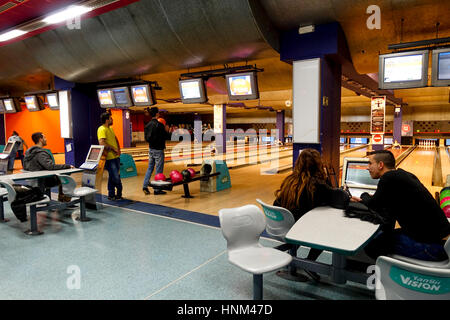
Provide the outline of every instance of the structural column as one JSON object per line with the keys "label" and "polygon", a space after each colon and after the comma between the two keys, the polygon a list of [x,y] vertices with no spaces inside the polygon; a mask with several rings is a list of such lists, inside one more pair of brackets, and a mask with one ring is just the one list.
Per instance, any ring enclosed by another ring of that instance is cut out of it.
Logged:
{"label": "structural column", "polygon": [[339,144],[340,130],[341,84],[342,65],[343,61],[348,61],[349,57],[346,41],[343,32],[338,23],[316,26],[314,32],[299,35],[297,28],[283,33],[281,37],[281,60],[293,64],[293,160],[294,164],[301,150],[308,148],[315,148],[322,154],[322,158],[325,163],[332,166],[335,172],[339,172]]}
{"label": "structural column", "polygon": [[285,134],[285,111],[283,110],[278,110],[276,114],[276,128],[278,131],[278,136],[280,140],[284,143],[286,141],[284,140]]}
{"label": "structural column", "polygon": [[91,85],[85,85],[69,82],[55,76],[55,90],[65,90],[69,91],[69,100],[71,116],[72,134],[72,138],[64,138],[65,150],[65,163],[79,167],[85,160],[91,144],[98,144],[97,133],[97,128],[101,125],[100,114],[105,111],[100,108],[97,96],[96,87]]}
{"label": "structural column", "polygon": [[401,143],[402,121],[402,109],[401,107],[396,105],[394,109],[394,114],[393,133],[393,142],[398,141],[396,142]]}
{"label": "structural column", "polygon": [[226,155],[226,105],[221,104],[219,105],[214,105],[214,129],[215,141],[216,147],[218,154]]}

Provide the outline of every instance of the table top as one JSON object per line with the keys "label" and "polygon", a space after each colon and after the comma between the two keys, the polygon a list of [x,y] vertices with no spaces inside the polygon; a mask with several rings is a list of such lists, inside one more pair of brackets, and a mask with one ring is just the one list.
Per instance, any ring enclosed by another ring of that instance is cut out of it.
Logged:
{"label": "table top", "polygon": [[0,181],[2,180],[9,179],[14,181],[30,179],[35,179],[47,177],[59,174],[70,174],[83,171],[83,169],[75,168],[71,168],[73,169],[50,170],[24,172],[15,174],[12,174],[0,176]]}
{"label": "table top", "polygon": [[325,206],[315,208],[308,212],[299,219],[290,230],[285,237],[287,242],[338,253],[346,255],[353,255],[369,241],[373,237],[380,226],[355,218],[351,218],[345,217],[344,210],[332,208],[332,207]]}

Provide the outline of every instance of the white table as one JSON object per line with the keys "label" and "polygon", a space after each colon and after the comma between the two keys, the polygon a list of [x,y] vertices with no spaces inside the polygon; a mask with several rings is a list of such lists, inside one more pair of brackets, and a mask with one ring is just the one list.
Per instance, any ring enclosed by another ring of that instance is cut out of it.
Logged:
{"label": "white table", "polygon": [[296,266],[316,272],[330,275],[333,281],[337,283],[344,283],[348,280],[364,283],[367,277],[352,271],[346,270],[346,257],[354,255],[367,244],[376,233],[380,226],[355,218],[351,218],[345,217],[344,211],[330,207],[318,207],[304,214],[294,225],[286,235],[286,242],[323,250],[332,251],[332,266],[317,262],[299,258],[294,258],[294,262]]}
{"label": "white table", "polygon": [[[14,174],[4,175],[0,176],[0,182],[6,180],[18,181],[25,180],[37,180],[53,176],[60,174],[65,174],[69,175],[73,173],[82,172],[84,169],[75,168],[70,169],[52,170],[33,171],[25,172]],[[35,205],[30,210],[30,230],[25,233],[32,235],[39,235],[44,232],[39,231],[37,225],[36,214],[37,210]],[[46,206],[44,210],[59,209],[63,209],[72,204],[79,202],[81,200],[76,200],[64,204],[58,203],[51,205]],[[89,221],[89,219],[85,217],[85,211],[80,208],[80,219],[83,221]],[[3,195],[0,200],[2,208],[0,211],[0,219],[2,218],[3,222],[7,222],[9,220],[5,219],[1,213],[3,210]]]}

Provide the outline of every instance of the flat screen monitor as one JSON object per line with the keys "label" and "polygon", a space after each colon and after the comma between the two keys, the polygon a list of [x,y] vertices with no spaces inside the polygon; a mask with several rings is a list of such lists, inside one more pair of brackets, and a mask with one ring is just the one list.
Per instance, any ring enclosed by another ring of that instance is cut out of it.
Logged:
{"label": "flat screen monitor", "polygon": [[19,104],[17,99],[13,98],[3,99],[3,103],[5,111],[3,112],[8,113],[13,113],[20,112],[21,110],[20,104]]}
{"label": "flat screen monitor", "polygon": [[59,104],[58,93],[56,92],[52,93],[50,93],[46,94],[46,98],[49,108],[53,110],[59,110]]}
{"label": "flat screen monitor", "polygon": [[345,144],[345,138],[344,137],[340,137],[340,144]]}
{"label": "flat screen monitor", "polygon": [[117,87],[119,88],[114,88],[112,89],[115,103],[115,107],[121,108],[125,108],[133,106],[132,105],[132,103],[128,87]]}
{"label": "flat screen monitor", "polygon": [[427,86],[428,64],[428,50],[419,50],[417,51],[395,53],[380,55],[379,58],[379,89],[391,89],[414,88]]}
{"label": "flat screen monitor", "polygon": [[87,155],[85,163],[86,162],[99,162],[103,153],[104,149],[104,146],[100,145],[91,145],[90,149]]}
{"label": "flat screen monitor", "polygon": [[142,84],[144,85],[136,85],[131,87],[131,94],[134,106],[150,106],[155,104],[155,101],[151,87],[147,84]]}
{"label": "flat screen monitor", "polygon": [[450,146],[450,139],[445,139],[445,146]]}
{"label": "flat screen monitor", "polygon": [[99,89],[97,90],[99,102],[101,107],[104,108],[111,108],[115,107],[115,105],[113,93],[112,89]]}
{"label": "flat screen monitor", "polygon": [[384,137],[384,144],[391,145],[393,144],[393,137]]}
{"label": "flat screen monitor", "polygon": [[270,137],[272,136],[266,137],[262,136],[261,138],[261,142],[274,143],[275,137]]}
{"label": "flat screen monitor", "polygon": [[207,101],[206,91],[203,79],[189,79],[185,80],[179,80],[179,87],[182,103],[188,104],[191,103],[203,103]]}
{"label": "flat screen monitor", "polygon": [[368,138],[364,138],[359,137],[355,138],[350,138],[350,144],[368,144]]}
{"label": "flat screen monitor", "polygon": [[13,146],[15,142],[7,142],[7,143],[3,151],[3,153],[5,153],[9,154],[12,150]]}
{"label": "flat screen monitor", "polygon": [[247,73],[231,74],[226,75],[226,84],[228,95],[230,100],[250,100],[259,98],[259,91],[258,86],[257,77],[255,72],[245,72]]}
{"label": "flat screen monitor", "polygon": [[43,106],[41,101],[39,97],[35,95],[29,95],[31,96],[26,96],[24,97],[26,106],[28,110],[28,111],[32,112],[39,111],[43,109]]}
{"label": "flat screen monitor", "polygon": [[432,51],[432,86],[450,86],[450,48],[443,49],[437,49]]}
{"label": "flat screen monitor", "polygon": [[356,187],[372,189],[376,189],[378,184],[379,179],[375,179],[371,178],[369,171],[367,170],[369,163],[369,158],[350,158],[346,157],[344,159],[342,175],[342,185],[346,184],[349,187]]}

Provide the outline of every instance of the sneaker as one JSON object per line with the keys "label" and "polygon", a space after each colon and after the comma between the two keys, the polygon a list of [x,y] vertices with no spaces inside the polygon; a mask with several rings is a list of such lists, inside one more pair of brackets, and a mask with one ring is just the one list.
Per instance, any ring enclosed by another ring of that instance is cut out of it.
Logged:
{"label": "sneaker", "polygon": [[114,196],[108,196],[107,199],[111,201],[115,201],[116,199],[116,197]]}
{"label": "sneaker", "polygon": [[161,190],[155,190],[154,193],[156,195],[161,195],[166,194],[166,192]]}
{"label": "sneaker", "polygon": [[145,195],[149,195],[150,193],[149,189],[146,187],[142,189],[144,190],[143,191]]}
{"label": "sneaker", "polygon": [[115,196],[115,199],[116,201],[125,200],[122,196]]}

